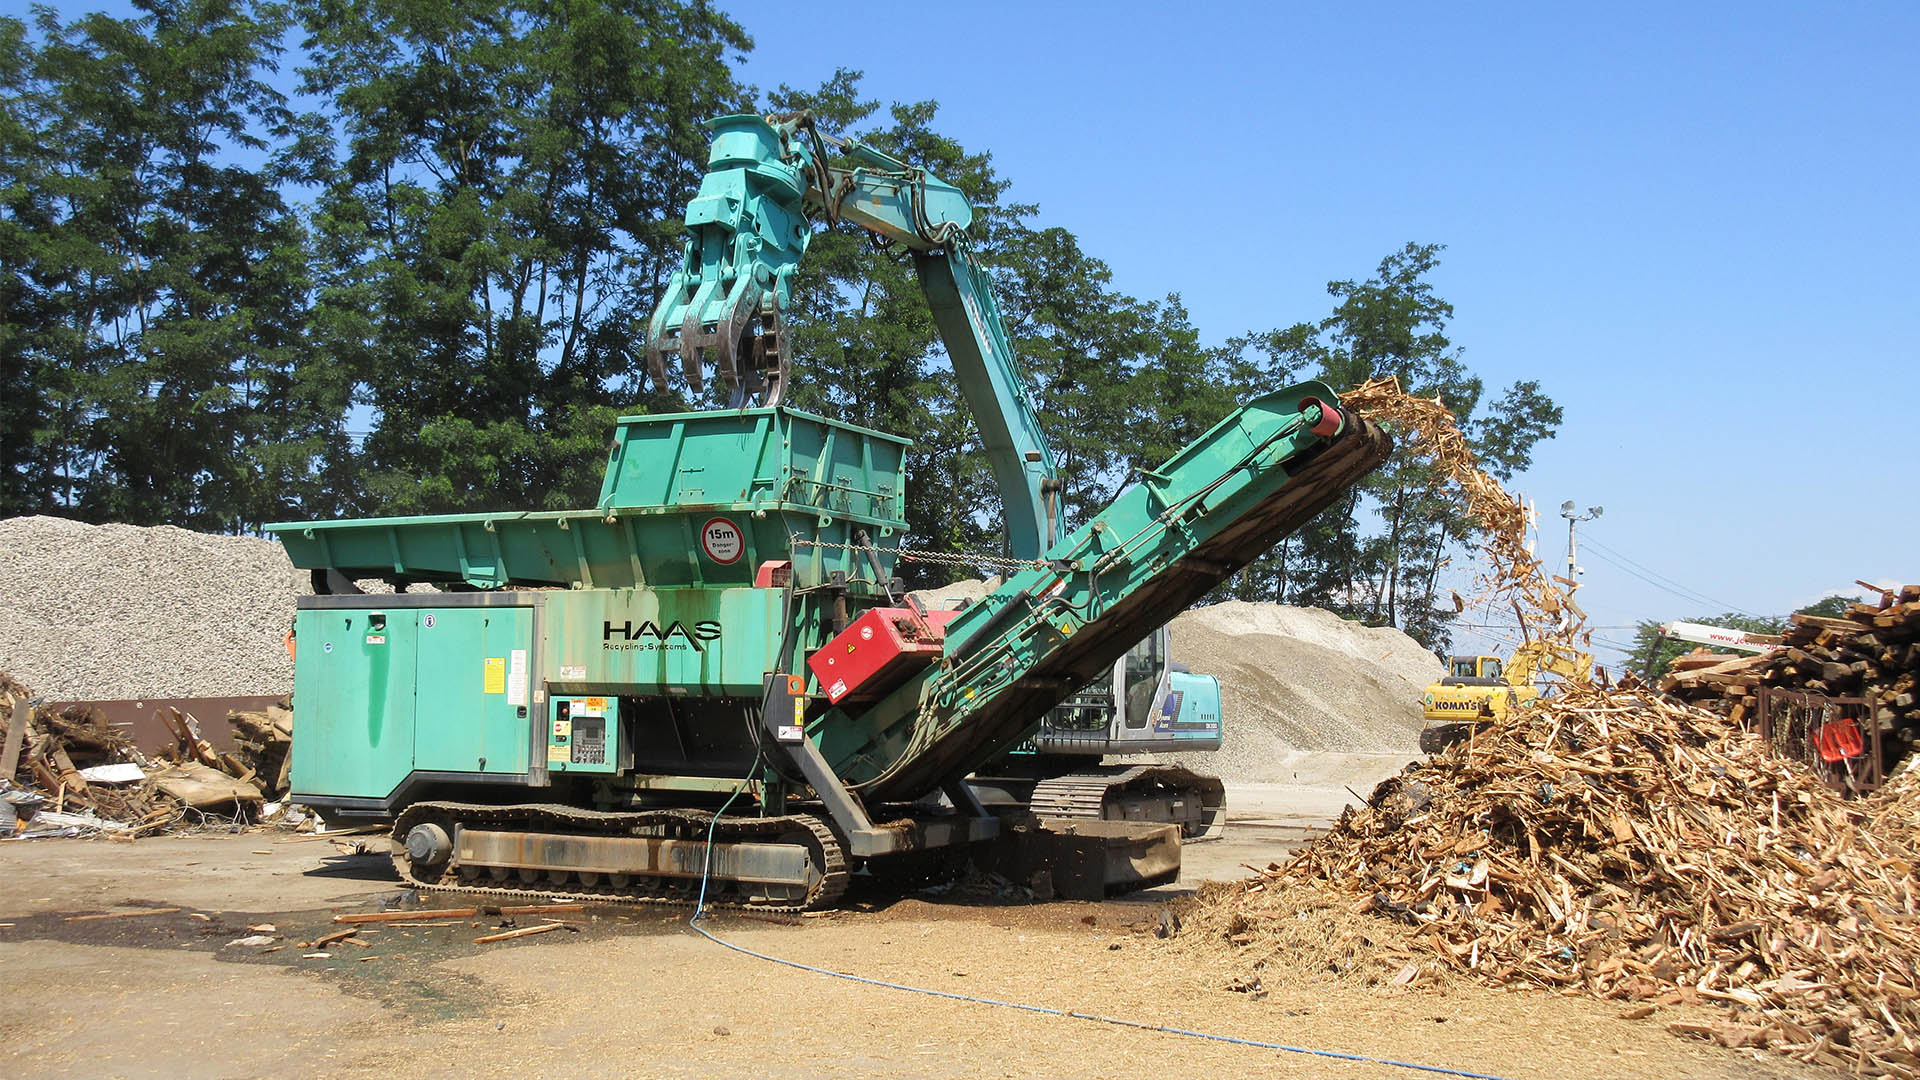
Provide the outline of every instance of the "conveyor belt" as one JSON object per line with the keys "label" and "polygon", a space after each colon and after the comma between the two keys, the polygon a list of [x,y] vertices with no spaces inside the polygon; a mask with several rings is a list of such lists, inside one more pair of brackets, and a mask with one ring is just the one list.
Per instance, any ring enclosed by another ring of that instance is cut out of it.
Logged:
{"label": "conveyor belt", "polygon": [[[1051,648],[1009,686],[983,688],[956,719],[935,719],[942,730],[919,746],[861,747],[867,760],[894,760],[894,764],[875,778],[860,778],[856,785],[869,800],[907,800],[974,770],[1020,736],[1039,716],[1105,670],[1137,642],[1335,502],[1388,457],[1392,444],[1381,428],[1356,417],[1347,417],[1343,432],[1270,469],[1284,468],[1276,489],[1107,607],[1105,611]],[[841,775],[859,771],[857,763],[848,762]],[[1229,500],[1210,512],[1229,513]],[[919,693],[920,680],[903,692]],[[993,632],[1013,637],[1018,628]]]}

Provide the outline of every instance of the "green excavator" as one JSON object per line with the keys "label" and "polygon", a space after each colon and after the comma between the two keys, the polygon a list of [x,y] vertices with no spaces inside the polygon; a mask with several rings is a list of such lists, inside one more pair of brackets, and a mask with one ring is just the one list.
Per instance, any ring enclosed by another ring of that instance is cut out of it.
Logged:
{"label": "green excavator", "polygon": [[[1050,709],[1068,740],[1089,688],[1113,680],[1108,723],[1135,724],[1173,741],[1193,717],[1162,680],[1128,682],[1128,656],[1163,640],[1165,621],[1317,514],[1387,457],[1389,440],[1316,382],[1255,397],[1063,536],[1057,475],[986,277],[969,252],[972,211],[957,188],[862,143],[831,140],[803,115],[717,119],[707,173],[686,214],[686,254],[651,319],[646,356],[660,382],[672,356],[693,392],[704,393],[710,363],[729,404],[711,411],[619,417],[598,500],[582,509],[270,524],[318,594],[299,600],[293,797],[335,822],[391,822],[396,869],[418,888],[605,901],[685,899],[706,880],[713,901],[752,908],[799,911],[834,904],[860,865],[881,873],[945,848],[990,849],[1032,829],[1002,823],[966,780],[1021,747],[1037,748]],[[1004,583],[963,610],[929,610],[906,599],[895,569],[903,558],[905,438],[804,412],[784,403],[793,368],[786,322],[793,275],[819,221],[852,221],[910,256],[995,474],[1005,518]],[[1110,874],[1121,886],[1165,880],[1165,866],[1140,868]],[[389,581],[395,593],[361,594],[354,581]],[[1079,822],[1068,834],[1100,835],[1103,822]],[[1131,781],[1093,781],[1107,799]]]}

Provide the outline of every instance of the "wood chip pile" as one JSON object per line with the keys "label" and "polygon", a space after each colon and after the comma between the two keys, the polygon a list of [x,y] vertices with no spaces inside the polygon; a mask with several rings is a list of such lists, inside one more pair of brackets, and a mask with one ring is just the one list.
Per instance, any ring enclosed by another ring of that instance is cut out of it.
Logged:
{"label": "wood chip pile", "polygon": [[1877,603],[1853,604],[1840,619],[1794,614],[1780,650],[1751,656],[1726,657],[1708,665],[1697,659],[1661,678],[1661,689],[1691,702],[1725,708],[1737,722],[1755,715],[1758,688],[1766,686],[1833,697],[1868,697],[1872,718],[1885,737],[1888,762],[1904,757],[1920,738],[1920,584],[1883,591]]}
{"label": "wood chip pile", "polygon": [[[1328,837],[1264,876],[1271,882],[1325,883],[1358,899],[1353,908],[1403,922],[1455,973],[1490,984],[1569,988],[1635,1003],[1675,1004],[1701,996],[1735,1010],[1727,1023],[1681,1033],[1701,1034],[1731,1046],[1760,1046],[1871,1075],[1914,1076],[1920,1060],[1920,897],[1915,897],[1920,785],[1905,777],[1870,799],[1846,801],[1803,769],[1784,766],[1767,745],[1717,715],[1641,692],[1583,687],[1546,700],[1375,789],[1367,807],[1348,810]],[[1265,890],[1237,898],[1258,908],[1273,892]]]}
{"label": "wood chip pile", "polygon": [[[1907,772],[1868,798],[1846,799],[1731,718],[1642,689],[1575,683],[1502,719],[1375,789],[1366,806],[1347,810],[1329,835],[1249,882],[1203,894],[1189,914],[1186,927],[1249,959],[1275,952],[1266,946],[1304,894],[1343,896],[1347,910],[1389,920],[1432,958],[1425,963],[1453,978],[1618,999],[1629,1019],[1654,1015],[1661,1006],[1712,1003],[1730,1010],[1722,1022],[1672,1021],[1669,1030],[1738,1047],[1761,1047],[1864,1075],[1920,1078],[1920,776]],[[1491,597],[1508,601],[1533,635],[1573,646],[1580,612],[1524,551],[1524,518],[1494,480],[1480,475],[1439,404],[1395,399],[1396,387],[1371,384],[1345,400],[1369,415],[1414,415],[1420,423],[1396,426],[1438,454],[1484,528]],[[1790,638],[1805,657],[1811,645],[1838,651],[1866,633],[1884,650],[1895,645],[1879,618],[1905,619],[1905,593],[1881,612],[1831,625],[1800,624]],[[1790,652],[1771,661],[1809,670]],[[1818,677],[1833,687],[1839,672],[1822,667]],[[1418,977],[1409,965],[1395,981]]]}
{"label": "wood chip pile", "polygon": [[177,711],[163,718],[176,737],[173,744],[145,754],[94,706],[72,705],[57,709],[36,702],[32,692],[4,673],[0,673],[0,814],[0,838],[26,839],[100,834],[132,838],[195,825],[257,820],[266,801],[286,794],[293,714],[283,706],[260,713],[229,713],[239,753],[218,752],[202,737],[197,720]]}

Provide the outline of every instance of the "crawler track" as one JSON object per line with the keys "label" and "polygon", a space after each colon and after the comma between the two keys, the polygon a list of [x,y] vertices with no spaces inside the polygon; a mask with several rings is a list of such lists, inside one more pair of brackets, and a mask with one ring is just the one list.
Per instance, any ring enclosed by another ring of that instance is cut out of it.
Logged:
{"label": "crawler track", "polygon": [[1124,819],[1128,816],[1112,809],[1132,796],[1175,795],[1189,800],[1203,808],[1198,821],[1181,821],[1183,838],[1191,840],[1219,836],[1224,826],[1224,784],[1217,778],[1172,765],[1147,765],[1122,768],[1098,767],[1043,780],[1034,787],[1029,809],[1039,817],[1098,819]]}
{"label": "crawler track", "polygon": [[833,906],[847,888],[849,874],[843,845],[821,818],[806,814],[768,818],[724,817],[716,825],[712,814],[695,810],[598,811],[558,805],[494,805],[423,801],[409,807],[395,820],[393,859],[402,879],[420,890],[469,893],[505,899],[607,903],[693,904],[699,896],[699,878],[566,871],[443,866],[415,868],[403,840],[416,825],[435,822],[452,834],[455,826],[477,829],[610,836],[641,836],[705,842],[711,827],[714,842],[793,843],[804,847],[817,877],[801,896],[795,887],[758,885],[712,876],[707,887],[707,905],[768,912],[797,912]]}

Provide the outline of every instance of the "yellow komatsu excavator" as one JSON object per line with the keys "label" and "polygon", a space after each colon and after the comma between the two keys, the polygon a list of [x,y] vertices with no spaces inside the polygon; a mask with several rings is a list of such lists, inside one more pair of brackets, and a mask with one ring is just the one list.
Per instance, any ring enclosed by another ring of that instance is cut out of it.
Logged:
{"label": "yellow komatsu excavator", "polygon": [[1497,656],[1451,656],[1448,676],[1428,686],[1423,697],[1424,726],[1420,739],[1421,751],[1432,754],[1471,734],[1477,725],[1493,721],[1542,694],[1534,682],[1544,674],[1555,674],[1572,681],[1585,681],[1591,677],[1592,657],[1558,642],[1537,639],[1525,642],[1504,662]]}

